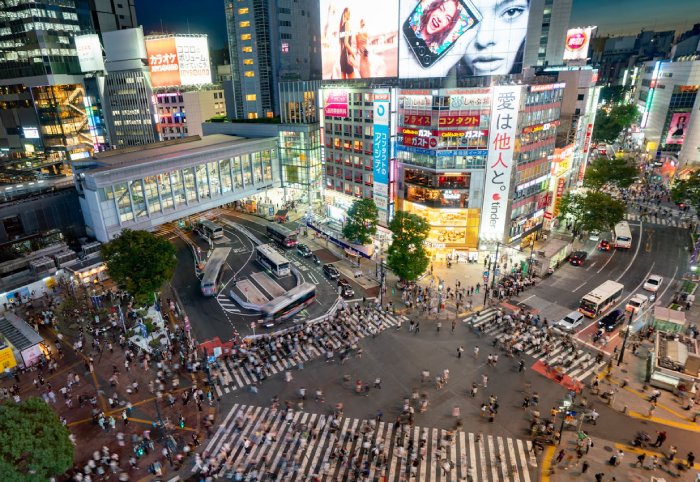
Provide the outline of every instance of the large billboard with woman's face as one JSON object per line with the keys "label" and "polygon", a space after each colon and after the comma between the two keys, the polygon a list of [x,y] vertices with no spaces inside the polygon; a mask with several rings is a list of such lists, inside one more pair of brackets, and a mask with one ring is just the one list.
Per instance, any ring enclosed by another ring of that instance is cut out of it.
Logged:
{"label": "large billboard with woman's face", "polygon": [[689,112],[683,112],[679,113],[673,113],[667,134],[665,142],[666,145],[682,145],[684,141],[687,130],[688,130],[691,113]]}
{"label": "large billboard with woman's face", "polygon": [[458,77],[508,74],[521,72],[529,14],[529,0],[401,0],[399,18],[399,77],[405,78],[442,77],[454,74]]}
{"label": "large billboard with woman's face", "polygon": [[399,0],[320,0],[321,33],[323,73],[323,80],[394,77],[398,76],[398,39],[397,22],[399,7]]}

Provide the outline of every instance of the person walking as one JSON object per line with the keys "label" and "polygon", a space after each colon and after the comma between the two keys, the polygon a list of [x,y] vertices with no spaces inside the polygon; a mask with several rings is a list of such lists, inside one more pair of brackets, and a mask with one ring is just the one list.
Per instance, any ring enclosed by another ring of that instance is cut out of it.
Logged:
{"label": "person walking", "polygon": [[473,355],[475,360],[478,359],[479,351],[479,347],[478,345],[474,347],[473,351]]}
{"label": "person walking", "polygon": [[488,376],[486,375],[482,375],[482,384],[483,388],[487,388],[488,380]]}
{"label": "person walking", "polygon": [[457,358],[460,359],[461,359],[462,355],[463,351],[464,353],[464,349],[463,345],[460,345],[457,350]]}
{"label": "person walking", "polygon": [[658,431],[656,440],[653,446],[654,447],[661,447],[667,438],[667,435],[665,431]]}

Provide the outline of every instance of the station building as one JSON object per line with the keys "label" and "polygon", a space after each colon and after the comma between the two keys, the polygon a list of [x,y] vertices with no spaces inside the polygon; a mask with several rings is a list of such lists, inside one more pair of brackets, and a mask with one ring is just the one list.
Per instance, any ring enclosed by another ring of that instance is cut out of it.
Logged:
{"label": "station building", "polygon": [[252,139],[222,135],[212,135],[204,138],[195,136],[143,146],[124,148],[96,154],[90,158],[73,162],[74,178],[85,222],[87,234],[102,242],[109,241],[126,228],[137,230],[153,230],[159,225],[237,201],[280,185],[277,138]]}

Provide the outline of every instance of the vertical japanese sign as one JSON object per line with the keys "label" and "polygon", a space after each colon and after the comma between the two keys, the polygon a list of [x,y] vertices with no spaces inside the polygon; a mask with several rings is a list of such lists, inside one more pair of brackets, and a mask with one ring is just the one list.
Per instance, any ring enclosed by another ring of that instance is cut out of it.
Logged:
{"label": "vertical japanese sign", "polygon": [[493,99],[491,112],[489,148],[486,170],[486,178],[484,192],[484,200],[481,216],[480,238],[486,240],[502,241],[506,220],[511,177],[516,139],[517,123],[522,88],[518,86],[495,86],[493,94]]}
{"label": "vertical japanese sign", "polygon": [[[389,93],[374,93],[373,110],[373,185],[374,199],[379,209],[386,211],[388,203],[388,192],[390,167],[389,163],[390,155],[390,135],[389,126],[390,110]],[[386,216],[380,213],[380,218]]]}

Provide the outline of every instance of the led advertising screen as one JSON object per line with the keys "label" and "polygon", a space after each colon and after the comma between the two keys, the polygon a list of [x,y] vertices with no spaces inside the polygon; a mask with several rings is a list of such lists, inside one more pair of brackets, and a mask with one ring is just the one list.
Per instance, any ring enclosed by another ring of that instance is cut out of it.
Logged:
{"label": "led advertising screen", "polygon": [[592,32],[595,27],[589,27],[585,28],[576,28],[568,30],[565,42],[564,60],[586,60],[588,57],[588,53]]}
{"label": "led advertising screen", "polygon": [[322,47],[323,79],[342,79],[396,77],[398,73],[398,34],[396,20],[398,16],[399,0],[320,0],[321,35]]}
{"label": "led advertising screen", "polygon": [[344,118],[348,116],[348,91],[327,91],[325,93],[324,112],[325,116],[330,117]]}
{"label": "led advertising screen", "polygon": [[74,37],[77,54],[81,71],[84,73],[101,71],[105,71],[104,63],[99,35],[95,34],[88,34]]}
{"label": "led advertising screen", "polygon": [[666,145],[682,145],[689,126],[691,114],[690,112],[683,112],[681,113],[674,113],[672,116],[665,142]]}
{"label": "led advertising screen", "polygon": [[154,87],[162,87],[186,85],[199,85],[211,83],[211,72],[207,36],[170,36],[169,37],[149,38],[145,40],[152,83]]}
{"label": "led advertising screen", "polygon": [[400,6],[399,74],[401,78],[444,77],[450,75],[460,77],[519,73],[522,69],[522,62],[529,15],[529,0],[512,0],[505,8],[499,0],[402,0]]}

